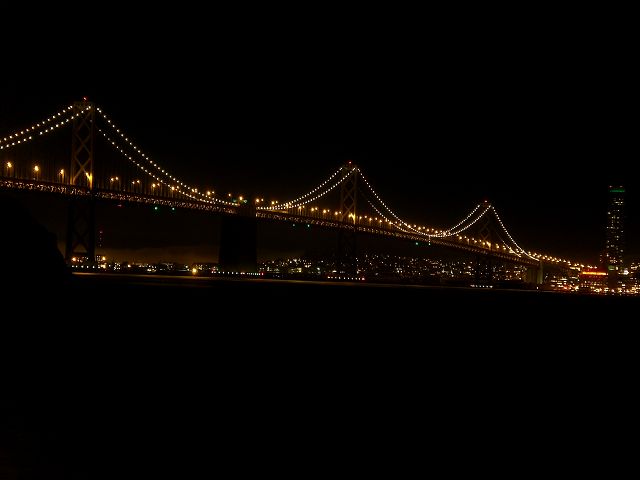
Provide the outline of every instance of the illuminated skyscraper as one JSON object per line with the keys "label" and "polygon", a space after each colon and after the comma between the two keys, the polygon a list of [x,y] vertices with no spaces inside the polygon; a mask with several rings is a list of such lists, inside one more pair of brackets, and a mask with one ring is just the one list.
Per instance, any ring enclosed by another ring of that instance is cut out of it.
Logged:
{"label": "illuminated skyscraper", "polygon": [[606,244],[605,251],[604,265],[612,278],[615,277],[618,272],[622,270],[624,230],[624,199],[625,189],[621,186],[609,188],[609,202],[607,214]]}

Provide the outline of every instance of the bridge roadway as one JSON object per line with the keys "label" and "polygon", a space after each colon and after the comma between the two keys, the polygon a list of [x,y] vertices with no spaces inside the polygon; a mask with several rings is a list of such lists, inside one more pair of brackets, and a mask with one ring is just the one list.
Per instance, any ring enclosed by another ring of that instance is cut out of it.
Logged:
{"label": "bridge roadway", "polygon": [[[304,223],[334,229],[355,230],[360,233],[396,238],[442,246],[481,255],[485,255],[523,265],[535,267],[540,265],[539,260],[517,255],[494,244],[488,247],[468,238],[456,236],[452,238],[430,237],[395,227],[389,228],[368,220],[358,220],[357,224],[343,222],[323,216],[311,216],[291,213],[279,210],[257,209],[255,213],[256,218],[293,223]],[[56,194],[69,197],[92,197],[101,200],[145,204],[180,208],[232,215],[237,215],[241,207],[237,207],[214,203],[209,203],[186,199],[180,193],[174,196],[183,198],[160,197],[137,192],[96,189],[91,192],[90,188],[58,183],[19,179],[0,178],[0,188]]]}
{"label": "bridge roadway", "polygon": [[271,211],[259,210],[255,213],[257,218],[261,218],[294,223],[298,222],[336,229],[357,229],[357,233],[366,233],[374,235],[391,237],[453,248],[477,254],[488,255],[515,263],[536,267],[541,263],[534,259],[517,255],[504,250],[497,249],[495,244],[488,248],[478,244],[469,239],[459,239],[457,235],[453,238],[430,237],[409,231],[403,230],[397,227],[387,228],[374,224],[375,222],[360,221],[356,224],[342,222],[331,219],[297,215],[281,211]]}

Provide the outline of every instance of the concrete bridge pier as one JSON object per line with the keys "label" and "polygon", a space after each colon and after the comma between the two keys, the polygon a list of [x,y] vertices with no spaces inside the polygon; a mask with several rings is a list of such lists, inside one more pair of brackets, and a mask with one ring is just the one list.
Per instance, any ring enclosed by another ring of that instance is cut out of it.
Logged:
{"label": "concrete bridge pier", "polygon": [[65,256],[66,263],[70,265],[73,263],[73,258],[86,265],[95,265],[96,240],[95,231],[95,201],[93,197],[74,197],[69,202],[67,224],[67,230]]}
{"label": "concrete bridge pier", "polygon": [[531,284],[542,285],[544,276],[543,265],[541,261],[538,266],[531,266],[527,268],[526,273],[526,282]]}
{"label": "concrete bridge pier", "polygon": [[219,266],[221,272],[258,273],[257,252],[257,220],[255,214],[255,208],[252,201],[249,205],[245,207],[240,207],[237,215],[226,215],[222,217],[219,251]]}

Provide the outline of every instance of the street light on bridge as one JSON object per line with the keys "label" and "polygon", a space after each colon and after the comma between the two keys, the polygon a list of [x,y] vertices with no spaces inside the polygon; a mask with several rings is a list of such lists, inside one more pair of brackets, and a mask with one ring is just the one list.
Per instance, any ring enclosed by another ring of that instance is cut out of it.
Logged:
{"label": "street light on bridge", "polygon": [[40,169],[39,165],[35,165],[33,169],[34,175],[34,179],[38,180],[39,179]]}
{"label": "street light on bridge", "polygon": [[66,170],[62,169],[59,172],[60,182],[63,183],[64,181],[65,171]]}

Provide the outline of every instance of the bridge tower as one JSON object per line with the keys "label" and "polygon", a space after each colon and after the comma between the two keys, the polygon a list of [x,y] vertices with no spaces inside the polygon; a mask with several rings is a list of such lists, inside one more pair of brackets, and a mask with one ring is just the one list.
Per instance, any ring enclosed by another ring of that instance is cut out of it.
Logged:
{"label": "bridge tower", "polygon": [[[491,285],[497,280],[496,276],[497,266],[502,262],[489,254],[501,243],[506,244],[510,244],[507,239],[513,240],[504,236],[503,232],[506,233],[504,227],[495,210],[491,209],[477,221],[475,230],[473,233],[476,239],[482,242],[484,248],[488,248],[487,253],[481,253],[476,255],[475,266],[475,276],[474,280],[476,285]],[[524,280],[528,283],[541,285],[543,281],[543,265],[541,261],[538,265],[527,268]],[[485,201],[485,207],[490,207],[489,202]]]}
{"label": "bridge tower", "polygon": [[219,251],[219,264],[221,272],[257,273],[258,269],[257,256],[257,229],[256,206],[254,197],[250,196],[243,205],[239,207],[236,215],[223,215],[221,222],[221,229]]}
{"label": "bridge tower", "polygon": [[[477,254],[475,264],[474,280],[476,285],[490,285],[494,282],[495,264],[494,260],[487,254]],[[477,238],[482,242],[488,242],[493,246],[498,236],[494,234],[496,228],[494,215],[484,215],[478,222],[476,233]],[[490,205],[485,200],[485,205]]]}
{"label": "bridge tower", "polygon": [[358,169],[350,160],[343,168],[342,174],[344,175],[341,186],[340,203],[341,221],[350,225],[340,230],[338,234],[338,261],[337,270],[341,273],[356,277],[358,272],[357,263],[356,239],[357,235],[357,204],[358,182]]}
{"label": "bridge tower", "polygon": [[71,160],[69,184],[83,190],[88,189],[90,194],[88,197],[83,195],[73,195],[69,204],[65,255],[67,263],[71,263],[73,257],[86,257],[89,264],[93,264],[95,260],[95,203],[93,195],[94,191],[94,158],[95,106],[85,98],[81,101],[75,102],[73,108],[75,117],[73,122]]}

